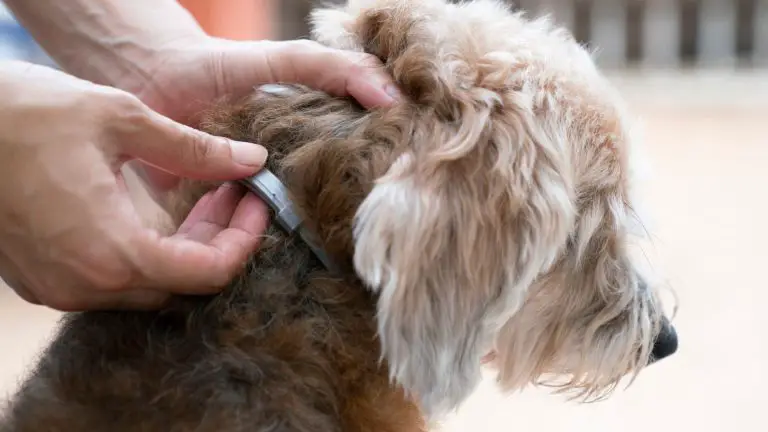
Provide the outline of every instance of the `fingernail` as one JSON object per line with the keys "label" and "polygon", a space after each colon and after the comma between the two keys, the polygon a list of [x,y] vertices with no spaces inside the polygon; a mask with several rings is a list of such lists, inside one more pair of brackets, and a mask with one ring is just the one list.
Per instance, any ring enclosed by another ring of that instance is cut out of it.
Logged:
{"label": "fingernail", "polygon": [[395,100],[396,100],[400,99],[401,95],[400,91],[395,84],[389,83],[384,86],[384,91]]}
{"label": "fingernail", "polygon": [[267,149],[259,145],[251,143],[247,143],[236,141],[231,141],[231,146],[232,156],[235,162],[245,165],[256,167],[262,167],[264,164],[268,155]]}

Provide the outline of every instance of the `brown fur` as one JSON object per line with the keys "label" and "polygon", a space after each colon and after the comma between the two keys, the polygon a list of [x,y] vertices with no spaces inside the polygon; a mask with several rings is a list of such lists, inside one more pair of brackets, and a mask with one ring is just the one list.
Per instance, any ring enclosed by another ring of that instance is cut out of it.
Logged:
{"label": "brown fur", "polygon": [[[15,399],[0,430],[15,431],[78,431],[82,430],[147,431],[420,431],[423,423],[419,412],[389,381],[385,365],[380,366],[374,320],[374,298],[350,275],[335,277],[324,270],[299,239],[286,237],[278,228],[270,228],[267,239],[246,270],[227,290],[218,296],[179,298],[161,312],[90,312],[67,315],[59,334]],[[351,220],[342,218],[344,206],[352,205],[345,196],[363,196],[370,184],[365,180],[375,165],[364,151],[344,166],[357,166],[359,173],[342,179],[338,163],[325,166],[314,164],[318,156],[309,153],[312,143],[323,146],[351,133],[353,121],[363,117],[363,112],[348,101],[332,99],[322,93],[303,91],[301,96],[286,99],[257,97],[247,105],[221,109],[205,126],[210,131],[235,138],[268,143],[272,151],[270,167],[287,179],[300,202],[321,196],[318,189],[323,183],[309,179],[337,178],[335,188],[324,190],[338,193],[333,205],[326,208],[328,233],[348,231]],[[355,146],[351,140],[328,154],[329,161],[346,158],[344,150]],[[208,188],[195,188],[197,196]],[[335,247],[336,257],[344,248]]]}
{"label": "brown fur", "polygon": [[[340,275],[326,272],[301,241],[274,229],[244,272],[219,296],[177,299],[161,312],[92,312],[68,315],[63,328],[11,404],[0,431],[164,430],[229,431],[421,431],[431,419],[459,406],[478,384],[482,358],[491,351],[503,389],[516,390],[551,373],[567,377],[562,387],[587,397],[606,395],[621,378],[647,366],[654,342],[665,327],[655,288],[642,276],[629,250],[634,211],[632,135],[626,113],[587,55],[568,34],[542,21],[530,22],[487,0],[456,6],[441,0],[364,0],[314,13],[314,38],[330,46],[365,51],[382,59],[406,98],[394,107],[366,112],[350,100],[334,98],[296,85],[259,89],[246,101],[227,103],[209,113],[202,126],[211,133],[265,145],[271,152],[269,166],[286,184],[309,225],[342,270]],[[173,212],[180,218],[209,186],[191,182],[183,186]]]}

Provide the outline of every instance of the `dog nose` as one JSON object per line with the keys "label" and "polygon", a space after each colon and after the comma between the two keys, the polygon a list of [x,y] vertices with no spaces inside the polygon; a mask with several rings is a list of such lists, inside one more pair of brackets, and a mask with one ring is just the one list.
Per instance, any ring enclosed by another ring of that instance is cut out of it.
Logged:
{"label": "dog nose", "polygon": [[676,330],[666,318],[663,318],[662,327],[652,349],[651,357],[651,362],[655,362],[672,355],[678,350],[678,338]]}

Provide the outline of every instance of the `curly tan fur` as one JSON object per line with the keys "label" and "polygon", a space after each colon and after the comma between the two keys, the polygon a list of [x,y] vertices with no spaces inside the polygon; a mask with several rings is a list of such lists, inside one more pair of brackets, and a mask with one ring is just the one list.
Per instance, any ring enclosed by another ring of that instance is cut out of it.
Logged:
{"label": "curly tan fur", "polygon": [[[671,335],[654,286],[641,274],[637,259],[630,253],[635,215],[633,136],[628,116],[589,56],[567,33],[543,20],[530,21],[491,0],[454,5],[442,0],[354,0],[341,7],[315,11],[313,38],[330,46],[369,52],[382,59],[407,99],[393,107],[367,112],[352,102],[293,85],[263,86],[245,101],[227,103],[209,113],[202,127],[210,133],[263,144],[271,150],[269,166],[287,185],[296,204],[342,272],[334,275],[324,270],[301,241],[274,229],[243,273],[221,295],[177,299],[161,312],[92,312],[68,315],[57,337],[13,401],[0,431],[76,431],[88,429],[122,431],[422,431],[429,421],[461,405],[479,382],[482,360],[491,352],[501,387],[511,391],[555,374],[562,389],[587,398],[605,396],[627,375],[637,373],[653,359],[654,342]],[[172,210],[179,219],[209,186],[191,182],[182,187]]]}

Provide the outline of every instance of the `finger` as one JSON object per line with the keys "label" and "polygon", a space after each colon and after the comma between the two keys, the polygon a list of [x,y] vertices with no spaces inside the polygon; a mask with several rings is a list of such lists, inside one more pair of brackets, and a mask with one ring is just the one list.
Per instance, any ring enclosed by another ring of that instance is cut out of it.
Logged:
{"label": "finger", "polygon": [[385,70],[380,61],[373,56],[362,53],[331,49],[313,41],[300,40],[279,42],[265,41],[252,43],[234,42],[215,60],[222,63],[214,69],[226,75],[217,80],[228,84],[223,93],[239,95],[252,91],[254,84],[263,83],[292,83],[301,84],[340,97],[351,96],[367,108],[390,105],[398,99],[399,93],[390,76]]}
{"label": "finger", "polygon": [[256,144],[236,141],[221,137],[211,135],[174,121],[151,110],[139,102],[133,101],[137,106],[129,107],[129,102],[117,112],[132,112],[134,115],[123,115],[117,120],[119,141],[115,143],[115,151],[131,157],[137,158],[150,165],[181,177],[209,180],[232,180],[252,175],[264,166],[267,155],[266,149]]}
{"label": "finger", "polygon": [[242,231],[244,237],[259,237],[263,236],[270,222],[270,216],[269,209],[266,203],[256,196],[250,193],[245,193],[230,220],[228,229],[233,230]]}
{"label": "finger", "polygon": [[189,231],[194,223],[204,218],[212,198],[218,191],[218,189],[206,192],[194,206],[177,230],[177,233],[185,233]]}
{"label": "finger", "polygon": [[133,240],[133,245],[129,246],[135,253],[134,259],[143,275],[139,282],[140,287],[187,294],[207,294],[217,292],[233,278],[236,273],[242,269],[248,257],[257,247],[268,223],[269,215],[266,205],[252,194],[247,194],[241,201],[234,213],[230,226],[218,233],[207,243],[203,244],[182,236],[162,238],[150,232],[144,232]]}
{"label": "finger", "polygon": [[380,61],[373,56],[363,53],[331,49],[312,42],[300,41],[298,42],[285,42],[282,46],[274,45],[266,53],[274,59],[267,62],[271,66],[275,82],[295,82],[325,91],[335,96],[352,96],[362,105],[368,108],[391,105],[397,100],[399,93],[391,77],[387,74]]}
{"label": "finger", "polygon": [[[386,75],[386,80],[379,78],[375,80],[366,79],[365,74],[356,74],[352,72],[344,76],[344,85],[345,91],[362,105],[367,108],[384,107],[390,106],[401,97],[400,93],[396,85],[389,79],[389,75]],[[371,70],[378,71],[369,65],[374,62],[373,56],[366,59],[361,59],[359,63],[355,63],[363,70],[367,67]],[[358,53],[351,53],[350,56],[363,55]],[[379,76],[383,72],[377,72]]]}
{"label": "finger", "polygon": [[244,194],[244,190],[233,184],[223,184],[215,192],[207,194],[207,199],[201,200],[193,209],[178,230],[178,235],[203,243],[207,243],[228,226],[237,207]]}

